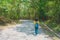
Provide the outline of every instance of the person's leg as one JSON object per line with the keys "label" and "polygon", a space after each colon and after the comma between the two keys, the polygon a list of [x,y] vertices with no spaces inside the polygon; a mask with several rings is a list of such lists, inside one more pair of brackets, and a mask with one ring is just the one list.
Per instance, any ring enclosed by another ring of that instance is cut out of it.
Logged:
{"label": "person's leg", "polygon": [[35,33],[37,36],[38,32],[38,24],[36,24],[35,27]]}
{"label": "person's leg", "polygon": [[38,29],[35,28],[35,33],[37,36],[38,32]]}

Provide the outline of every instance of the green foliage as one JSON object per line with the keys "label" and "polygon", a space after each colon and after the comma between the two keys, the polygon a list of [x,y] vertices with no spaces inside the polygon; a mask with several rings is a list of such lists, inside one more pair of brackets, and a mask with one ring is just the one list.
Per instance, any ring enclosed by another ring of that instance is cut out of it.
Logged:
{"label": "green foliage", "polygon": [[[56,31],[60,31],[59,28],[60,25],[59,24],[60,24],[60,0],[57,1],[57,0],[0,0],[0,18],[2,15],[4,17],[7,18],[8,21],[10,18],[11,20],[19,20],[19,19],[34,19],[34,18],[38,17],[40,21],[46,21],[47,24],[49,25],[49,27],[50,27]],[[47,21],[48,19],[49,21]],[[56,30],[55,29],[56,29]]]}
{"label": "green foliage", "polygon": [[[59,23],[60,24],[60,5],[59,4],[60,4],[60,1],[56,1],[56,0],[46,0],[45,2],[44,0],[40,0],[40,2],[41,4],[40,4],[40,9],[39,10],[40,12],[39,13],[41,14],[39,16],[42,19],[44,17],[45,18],[46,15],[47,20],[45,19],[46,20],[46,23],[49,27],[52,28],[55,32],[60,32],[60,28],[59,27],[60,27]],[[42,10],[42,11],[41,11]],[[47,21],[48,20],[48,21]]]}

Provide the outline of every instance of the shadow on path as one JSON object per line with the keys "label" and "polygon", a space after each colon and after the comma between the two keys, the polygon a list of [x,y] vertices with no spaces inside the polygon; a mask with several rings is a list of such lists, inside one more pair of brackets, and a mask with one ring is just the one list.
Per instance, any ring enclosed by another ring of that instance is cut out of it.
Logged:
{"label": "shadow on path", "polygon": [[[23,24],[19,26],[16,26],[16,31],[26,33],[24,34],[30,35],[34,35],[34,33],[35,31],[33,22],[23,22],[25,23],[21,23]],[[42,29],[43,28],[39,28],[38,32],[40,32],[37,34],[41,34],[43,32]]]}

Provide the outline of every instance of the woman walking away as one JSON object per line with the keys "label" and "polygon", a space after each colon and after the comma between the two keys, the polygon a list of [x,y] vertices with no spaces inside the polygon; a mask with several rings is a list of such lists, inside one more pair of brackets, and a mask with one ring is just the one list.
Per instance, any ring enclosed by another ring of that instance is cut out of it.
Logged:
{"label": "woman walking away", "polygon": [[39,22],[37,17],[34,22],[35,24],[35,34],[37,35],[38,34]]}

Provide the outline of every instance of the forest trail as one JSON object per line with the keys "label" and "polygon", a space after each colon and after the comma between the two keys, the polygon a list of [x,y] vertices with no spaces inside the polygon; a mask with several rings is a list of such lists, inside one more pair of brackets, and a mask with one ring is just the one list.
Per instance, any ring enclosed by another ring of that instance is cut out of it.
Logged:
{"label": "forest trail", "polygon": [[16,24],[16,27],[11,27],[7,29],[5,29],[1,31],[0,32],[0,40],[52,40],[51,36],[50,38],[49,35],[46,35],[40,25],[39,28],[39,34],[38,35],[34,35],[34,25],[33,21],[29,20],[21,20],[22,22],[22,24]]}

